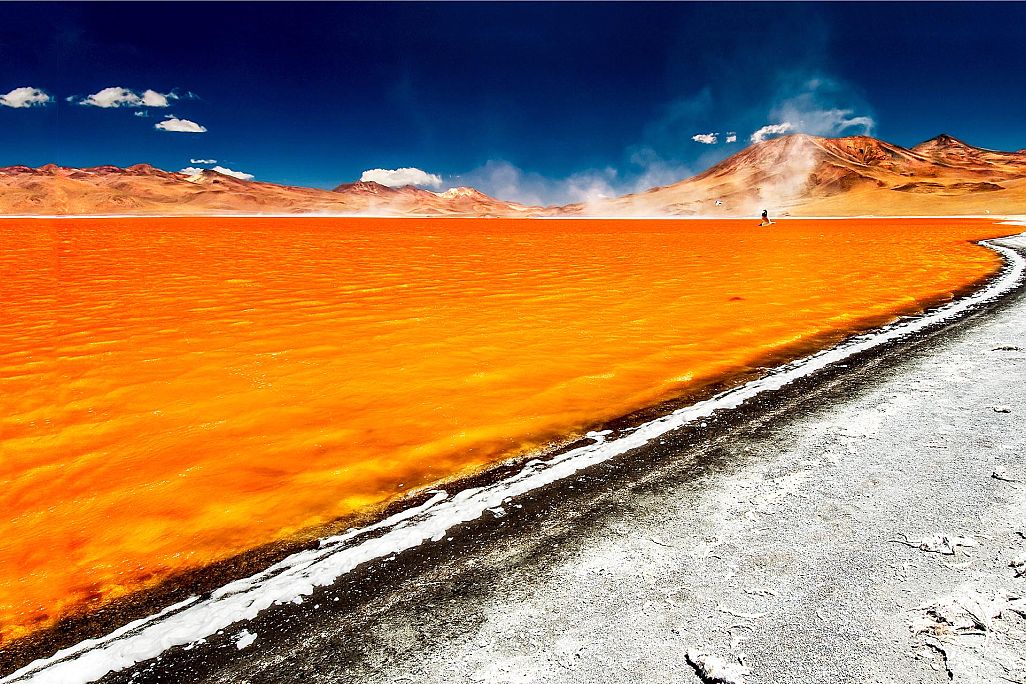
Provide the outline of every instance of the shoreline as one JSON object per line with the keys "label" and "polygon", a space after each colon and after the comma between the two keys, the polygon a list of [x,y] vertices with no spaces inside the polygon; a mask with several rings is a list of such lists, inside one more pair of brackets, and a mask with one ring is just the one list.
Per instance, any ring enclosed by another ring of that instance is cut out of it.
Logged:
{"label": "shoreline", "polygon": [[[298,213],[273,213],[263,214],[241,213],[198,213],[194,214],[94,214],[22,215],[0,215],[0,220],[48,219],[163,219],[186,218],[311,218],[421,219],[510,220],[536,219],[543,220],[628,220],[654,221],[697,220],[761,220],[759,214],[722,216],[718,215],[686,215],[621,216],[589,215],[482,216],[426,214],[422,215],[390,214]],[[874,219],[886,220],[931,219],[978,219],[991,220],[997,223],[1011,222],[1015,224],[1026,219],[1026,214],[968,214],[916,215],[861,214],[846,216],[779,216],[777,222],[782,221]]]}
{"label": "shoreline", "polygon": [[[1018,259],[1021,276],[1022,264],[1021,256],[1011,257],[1007,252],[1005,255],[1006,265],[999,274],[978,290],[976,295],[971,295],[934,309],[920,317],[900,321],[896,324],[889,326],[855,337],[836,347],[819,352],[796,362],[784,365],[759,379],[734,388],[720,394],[721,400],[724,395],[730,395],[753,384],[757,386],[755,392],[743,397],[733,396],[728,396],[725,404],[712,406],[704,406],[695,413],[693,408],[707,402],[699,402],[691,405],[692,415],[684,420],[680,414],[689,412],[689,408],[681,408],[667,416],[651,420],[649,424],[643,424],[639,426],[624,426],[622,421],[613,421],[614,429],[622,431],[619,439],[608,441],[604,435],[593,434],[591,440],[583,440],[586,444],[572,444],[547,455],[546,467],[532,475],[538,476],[533,481],[533,486],[523,489],[523,483],[512,482],[521,488],[515,488],[499,489],[486,493],[486,499],[474,503],[477,505],[476,512],[453,505],[464,495],[463,503],[474,495],[464,496],[470,490],[463,489],[461,493],[450,499],[447,494],[443,499],[436,495],[429,499],[432,495],[430,491],[422,493],[420,500],[405,500],[402,505],[407,507],[411,506],[423,505],[426,498],[430,504],[424,507],[421,513],[436,514],[444,507],[449,507],[450,511],[455,517],[448,519],[447,523],[441,527],[441,537],[450,533],[453,524],[476,525],[484,512],[499,507],[503,506],[503,500],[512,496],[534,495],[543,490],[563,485],[557,484],[567,478],[572,477],[579,471],[584,468],[594,469],[611,460],[622,460],[622,454],[637,448],[649,448],[652,440],[671,433],[686,432],[695,432],[692,436],[697,440],[705,439],[704,433],[711,433],[721,429],[730,430],[729,426],[722,427],[731,420],[722,421],[720,416],[712,414],[725,408],[730,408],[731,412],[753,410],[757,412],[769,410],[771,412],[775,409],[771,406],[762,406],[761,395],[767,391],[771,394],[778,391],[796,381],[800,381],[804,378],[810,378],[818,374],[837,372],[838,368],[831,369],[842,361],[856,357],[861,354],[867,354],[871,357],[875,350],[879,351],[878,346],[893,344],[899,346],[905,343],[903,337],[907,335],[930,336],[938,332],[932,328],[943,330],[952,325],[957,325],[963,314],[970,310],[978,307],[989,308],[995,306],[1000,306],[1000,302],[989,301],[996,298],[1001,299],[1006,295],[1021,288],[1021,282],[1016,288],[1009,285],[1007,291],[997,291],[990,298],[985,297],[980,301],[974,300],[974,296],[986,291],[996,282],[1000,282],[1009,275],[1009,259]],[[438,530],[430,528],[431,534],[427,536],[422,535],[419,540],[404,547],[383,547],[381,540],[396,532],[395,528],[386,531],[388,521],[383,521],[364,530],[358,530],[342,535],[343,539],[328,540],[327,544],[322,543],[320,551],[327,547],[341,546],[358,541],[358,536],[364,548],[368,545],[377,549],[377,555],[361,556],[362,560],[353,563],[352,568],[369,560],[379,559],[400,551],[404,548],[412,549],[420,546],[425,541],[439,534]],[[497,471],[517,471],[523,463],[513,465],[500,466],[494,471],[490,471],[483,479],[482,490],[487,490],[490,484],[494,487],[495,482],[487,483],[488,479],[495,479]],[[314,589],[319,586],[330,586],[338,581],[339,575],[330,578],[326,575],[319,578],[317,582],[308,583],[314,593],[320,589]],[[660,424],[653,434],[639,441],[638,434],[649,428],[654,423]],[[399,527],[402,534],[410,534],[409,525],[401,520],[393,520],[391,524]],[[596,452],[611,448],[615,453],[593,461]],[[957,311],[942,316],[934,321],[931,316],[936,317],[937,313],[953,307]],[[555,477],[558,473],[546,473],[547,470],[552,470],[555,466],[562,466],[564,474]],[[503,475],[515,480],[517,474],[508,472],[498,472],[500,483]],[[318,549],[314,548],[309,548],[295,555],[308,554],[317,555]],[[28,681],[18,677],[12,676],[4,677],[1,681]],[[877,341],[862,348],[858,346],[866,342],[864,338],[870,338]],[[191,635],[190,639],[179,644],[184,645],[202,637]],[[705,425],[695,425],[701,418],[711,426],[708,431]],[[190,606],[212,600],[204,598],[190,603]],[[678,421],[669,426],[665,424],[667,419]],[[220,613],[222,622],[233,614],[226,615]],[[427,544],[427,546],[439,546],[444,548],[446,544]],[[793,376],[788,379],[781,378],[789,373]],[[424,551],[428,556],[438,551]],[[529,463],[520,474],[527,470],[533,462]],[[410,516],[411,510],[407,508],[405,514]],[[226,627],[234,622],[233,620],[222,626]],[[135,629],[141,628],[142,624],[136,624]],[[411,514],[418,514],[415,507]],[[839,357],[837,353],[839,349],[843,352]],[[304,558],[301,562],[307,562],[310,558]],[[178,608],[189,610],[185,605]],[[235,585],[237,589],[241,587],[236,581]],[[216,590],[212,593],[217,595],[220,590]],[[496,496],[498,503],[492,501]],[[259,577],[267,573],[258,573]],[[326,554],[328,559],[333,554]],[[479,504],[496,504],[483,506]],[[345,570],[342,574],[346,574],[349,570]],[[618,422],[620,427],[614,427]],[[409,551],[405,555],[415,552]],[[362,574],[365,570],[355,574]],[[397,515],[404,516],[403,512]],[[301,591],[298,596],[304,595]],[[459,521],[454,524],[452,520]],[[881,339],[882,334],[886,339]],[[84,679],[77,681],[89,681]],[[573,465],[569,466],[572,461]]]}

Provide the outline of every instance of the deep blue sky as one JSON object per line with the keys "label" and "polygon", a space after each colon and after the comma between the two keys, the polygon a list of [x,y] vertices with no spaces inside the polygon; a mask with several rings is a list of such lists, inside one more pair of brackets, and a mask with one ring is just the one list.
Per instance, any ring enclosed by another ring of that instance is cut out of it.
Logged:
{"label": "deep blue sky", "polygon": [[[175,171],[199,157],[273,181],[329,187],[358,178],[365,169],[413,166],[443,177],[445,186],[463,182],[519,199],[566,200],[590,191],[617,192],[678,179],[742,148],[759,127],[789,121],[794,129],[830,135],[862,132],[871,119],[873,135],[907,146],[944,131],[986,148],[1026,148],[1026,55],[1022,40],[1026,4],[1021,3],[495,4],[162,3],[60,4],[7,3],[0,26],[0,95],[23,85],[39,88],[56,98],[49,106],[0,109],[0,165],[58,163],[71,166],[147,162]],[[168,108],[90,108],[70,101],[112,86],[179,94]],[[206,126],[205,134],[166,132],[153,127],[168,113]],[[691,137],[718,132],[718,145],[703,145]],[[738,143],[724,143],[728,131],[736,131]]]}

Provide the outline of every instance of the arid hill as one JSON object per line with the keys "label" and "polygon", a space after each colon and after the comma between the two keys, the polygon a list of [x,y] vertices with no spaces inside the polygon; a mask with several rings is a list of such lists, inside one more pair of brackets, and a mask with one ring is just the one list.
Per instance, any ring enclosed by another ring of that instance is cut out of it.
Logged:
{"label": "arid hill", "polygon": [[194,175],[162,171],[149,165],[141,164],[125,168],[105,166],[78,169],[48,165],[37,168],[19,166],[0,168],[0,215],[50,215],[155,214],[164,215],[314,213],[391,215],[506,216],[527,215],[541,210],[495,199],[470,188],[455,188],[438,194],[410,186],[391,188],[371,182],[361,182],[340,186],[332,191],[243,180],[210,170]]}
{"label": "arid hill", "polygon": [[333,192],[343,197],[348,206],[361,207],[358,211],[365,213],[373,213],[408,215],[461,215],[486,217],[493,216],[525,216],[536,215],[542,211],[540,207],[531,207],[495,199],[473,188],[457,187],[438,193],[411,186],[392,188],[370,181],[360,181],[338,186]]}
{"label": "arid hill", "polygon": [[589,205],[570,205],[561,209],[564,213],[647,216],[657,215],[752,216],[767,208],[772,214],[815,216],[949,214],[1026,213],[1026,155],[1022,152],[1000,152],[974,147],[947,135],[940,135],[909,149],[866,136],[830,138],[796,134],[755,144],[698,175],[674,184]]}
{"label": "arid hill", "polygon": [[208,170],[195,175],[163,171],[145,164],[127,167],[103,166],[79,169],[55,166],[0,168],[0,215],[35,215],[160,214],[164,215],[314,213],[402,216],[752,216],[767,208],[772,215],[815,216],[969,214],[1026,214],[1026,150],[1003,152],[978,148],[943,134],[908,149],[867,136],[832,138],[795,134],[755,144],[693,177],[665,186],[593,203],[544,208],[527,206],[490,197],[473,188],[459,187],[436,193],[411,186],[392,188],[372,182],[354,182],[326,190],[243,180]]}

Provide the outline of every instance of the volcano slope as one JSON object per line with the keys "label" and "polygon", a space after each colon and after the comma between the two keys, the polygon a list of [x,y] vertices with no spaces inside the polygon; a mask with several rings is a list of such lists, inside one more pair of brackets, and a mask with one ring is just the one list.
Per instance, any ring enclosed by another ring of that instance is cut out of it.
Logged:
{"label": "volcano slope", "polygon": [[689,215],[694,216],[750,216],[768,208],[771,214],[801,216],[1012,214],[1026,212],[1026,151],[1002,152],[975,147],[943,134],[909,149],[867,136],[832,138],[795,134],[757,143],[697,175],[674,184],[599,202],[563,206],[559,211],[566,214],[623,216]]}

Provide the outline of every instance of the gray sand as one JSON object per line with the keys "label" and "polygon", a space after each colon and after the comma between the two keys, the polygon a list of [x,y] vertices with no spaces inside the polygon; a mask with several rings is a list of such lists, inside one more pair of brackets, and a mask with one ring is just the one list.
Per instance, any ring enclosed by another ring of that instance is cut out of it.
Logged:
{"label": "gray sand", "polygon": [[[698,682],[685,654],[696,647],[748,668],[747,682],[1026,682],[1026,599],[1026,577],[1017,579],[1009,562],[1026,552],[1026,486],[991,477],[1002,466],[1010,479],[1026,480],[1026,301],[1021,298],[935,347],[911,351],[909,359],[851,396],[789,420],[770,433],[732,445],[726,466],[676,490],[631,491],[619,514],[606,517],[604,526],[585,530],[579,544],[529,560],[508,549],[471,560],[470,565],[493,564],[503,578],[480,599],[454,600],[417,613],[385,610],[366,638],[363,663],[340,678],[377,682]],[[937,535],[973,537],[976,547],[958,547],[955,556],[929,552],[893,540]]]}

